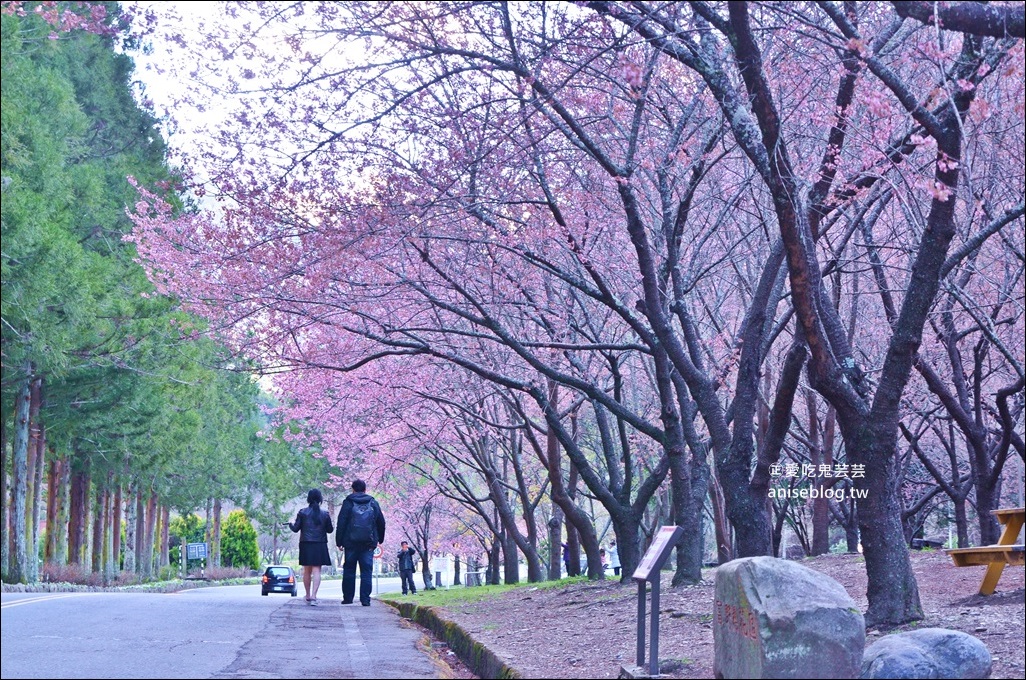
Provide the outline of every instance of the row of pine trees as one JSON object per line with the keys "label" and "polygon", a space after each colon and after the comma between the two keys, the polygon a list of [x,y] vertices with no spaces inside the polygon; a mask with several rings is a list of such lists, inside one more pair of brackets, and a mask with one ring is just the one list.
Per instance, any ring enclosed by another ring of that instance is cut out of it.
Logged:
{"label": "row of pine trees", "polygon": [[80,3],[59,3],[53,15],[35,11],[42,3],[4,3],[2,16],[2,375],[0,432],[2,477],[0,563],[3,582],[34,582],[76,570],[108,584],[127,571],[140,579],[157,578],[171,563],[173,517],[197,511],[203,514],[211,564],[220,564],[222,503],[246,508],[258,522],[273,527],[288,500],[297,495],[298,467],[312,464],[309,456],[296,457],[284,444],[264,435],[259,403],[264,398],[245,365],[199,334],[195,319],[182,312],[174,300],[155,294],[125,237],[130,228],[125,209],[136,201],[130,177],[149,187],[162,187],[181,210],[190,209],[174,196],[177,182],[157,120],[139,105],[145,95],[133,78],[134,62],[123,52],[133,46],[117,2],[97,3],[107,11],[101,24],[85,31],[60,18],[63,12],[91,12]]}

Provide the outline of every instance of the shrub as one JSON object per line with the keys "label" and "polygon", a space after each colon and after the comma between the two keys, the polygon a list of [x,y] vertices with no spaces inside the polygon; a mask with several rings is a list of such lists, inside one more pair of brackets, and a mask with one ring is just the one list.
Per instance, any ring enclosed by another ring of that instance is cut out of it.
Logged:
{"label": "shrub", "polygon": [[221,557],[223,566],[246,567],[256,570],[259,566],[260,556],[256,532],[251,522],[242,509],[232,510],[225,520],[222,528],[221,545]]}
{"label": "shrub", "polygon": [[91,573],[88,567],[78,564],[62,564],[51,562],[44,564],[39,579],[45,582],[63,583],[86,584]]}
{"label": "shrub", "polygon": [[186,543],[202,542],[204,539],[206,528],[205,522],[195,514],[190,513],[184,516],[172,517],[169,523],[169,545],[173,547]]}
{"label": "shrub", "polygon": [[220,581],[226,580],[248,578],[250,570],[248,567],[228,567],[222,566],[220,567],[208,567],[205,571],[205,575],[208,579]]}
{"label": "shrub", "polygon": [[[171,517],[169,524],[169,561],[178,566],[181,562],[183,545],[190,543],[198,543],[205,542],[206,530],[206,522],[198,516],[192,513],[181,516]],[[187,568],[191,571],[199,568],[199,561],[191,560]]]}
{"label": "shrub", "polygon": [[160,568],[160,571],[158,576],[159,580],[163,581],[176,580],[179,576],[179,567],[177,563],[171,563],[173,564],[166,565]]}
{"label": "shrub", "polygon": [[[160,584],[133,572],[121,572],[111,580],[105,582],[103,573],[92,573],[88,566],[73,564],[60,564],[51,562],[43,565],[39,580],[48,584],[67,584],[97,588],[150,587],[161,588]],[[250,576],[250,568],[244,567],[210,567],[205,570],[205,577],[210,580],[232,583],[247,583]],[[159,583],[178,582],[168,590],[165,584],[163,592],[170,592],[183,586],[179,580],[177,565],[168,565],[160,568]]]}

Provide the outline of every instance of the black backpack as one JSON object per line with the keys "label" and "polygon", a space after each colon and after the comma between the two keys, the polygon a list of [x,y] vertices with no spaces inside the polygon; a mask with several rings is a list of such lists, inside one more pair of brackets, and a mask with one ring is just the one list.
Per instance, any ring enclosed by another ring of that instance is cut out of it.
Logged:
{"label": "black backpack", "polygon": [[349,523],[348,538],[355,543],[378,543],[376,515],[373,501],[365,503],[353,503],[352,512]]}

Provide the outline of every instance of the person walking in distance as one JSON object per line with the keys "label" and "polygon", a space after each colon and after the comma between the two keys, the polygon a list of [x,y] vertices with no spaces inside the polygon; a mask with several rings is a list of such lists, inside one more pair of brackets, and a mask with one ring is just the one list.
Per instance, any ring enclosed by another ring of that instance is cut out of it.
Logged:
{"label": "person walking in distance", "polygon": [[609,556],[610,565],[613,570],[615,576],[620,576],[621,570],[621,563],[619,557],[617,543],[614,538],[610,543],[608,554]]}
{"label": "person walking in distance", "polygon": [[401,541],[401,549],[398,554],[398,565],[402,586],[402,592],[405,596],[408,592],[415,595],[417,591],[414,582],[414,578],[416,551],[408,545],[408,541]]}
{"label": "person walking in distance", "polygon": [[351,486],[353,492],[344,499],[340,509],[337,522],[336,543],[337,547],[344,550],[342,589],[342,604],[350,604],[354,602],[357,564],[360,569],[360,601],[363,606],[370,606],[370,597],[372,589],[373,554],[375,548],[384,542],[386,525],[384,516],[376,500],[366,493],[366,483],[360,479],[355,479]]}
{"label": "person walking in distance", "polygon": [[323,499],[319,489],[310,489],[307,497],[308,507],[301,509],[297,514],[295,521],[287,524],[292,531],[300,533],[299,550],[299,562],[303,569],[303,580],[306,603],[313,606],[317,606],[317,595],[321,581],[321,572],[322,566],[331,564],[331,558],[328,550],[327,535],[333,531],[333,524],[329,513],[319,507]]}

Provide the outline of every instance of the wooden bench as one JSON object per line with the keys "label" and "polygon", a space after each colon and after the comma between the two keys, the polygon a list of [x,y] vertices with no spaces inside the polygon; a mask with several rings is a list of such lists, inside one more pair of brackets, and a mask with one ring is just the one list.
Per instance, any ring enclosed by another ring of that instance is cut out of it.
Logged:
{"label": "wooden bench", "polygon": [[954,563],[958,567],[983,565],[988,566],[993,562],[1002,562],[1006,564],[1017,565],[1026,564],[1024,560],[1024,545],[1003,546],[999,545],[992,545],[958,549],[952,549],[947,551],[951,556]]}
{"label": "wooden bench", "polygon": [[1026,517],[1026,508],[1006,508],[992,511],[1004,528],[997,544],[977,547],[952,549],[946,550],[956,567],[975,566],[988,566],[979,591],[979,595],[990,595],[994,593],[999,579],[1006,564],[1017,565],[1026,565],[1024,545],[1014,543]]}

